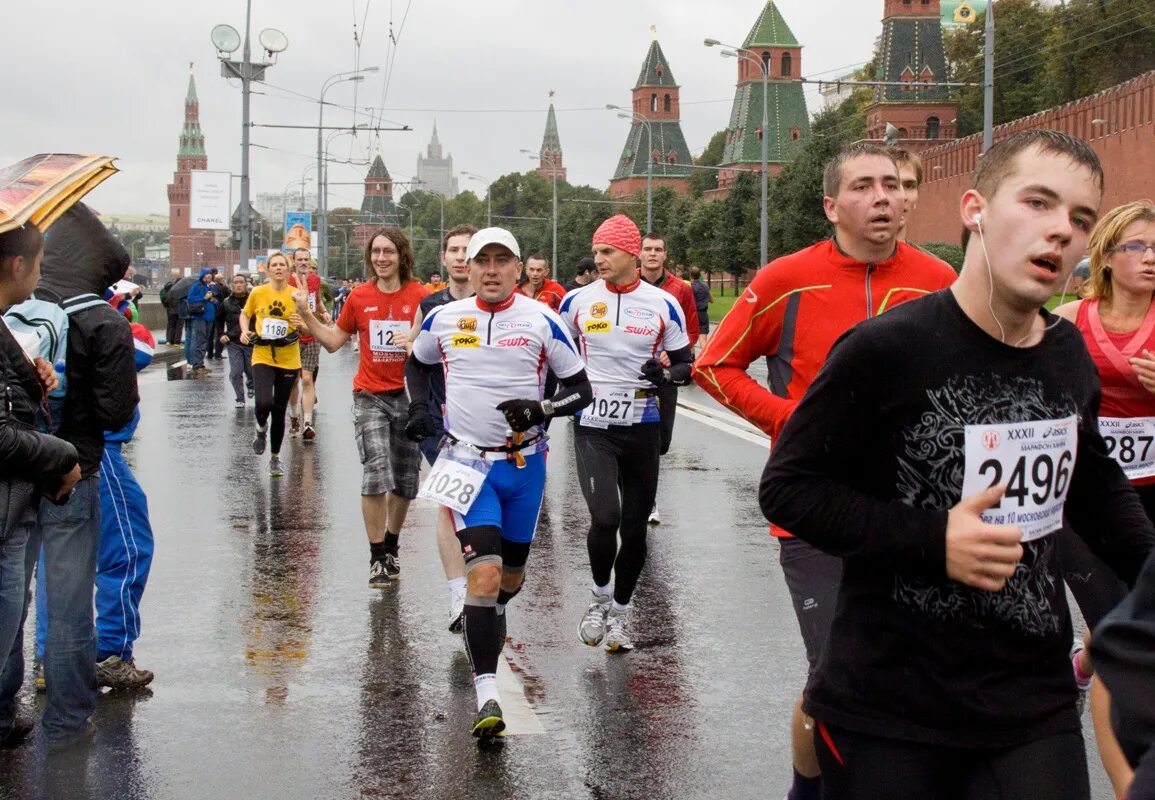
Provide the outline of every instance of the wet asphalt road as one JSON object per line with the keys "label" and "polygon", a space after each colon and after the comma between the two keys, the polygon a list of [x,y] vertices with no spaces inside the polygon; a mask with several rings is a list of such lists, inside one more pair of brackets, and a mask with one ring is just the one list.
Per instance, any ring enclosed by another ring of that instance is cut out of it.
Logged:
{"label": "wet asphalt road", "polygon": [[[39,740],[15,752],[0,752],[0,798],[707,798],[777,798],[788,789],[790,755],[787,722],[805,673],[801,643],[776,554],[755,498],[766,448],[680,414],[673,447],[664,461],[659,493],[662,525],[650,529],[648,564],[635,597],[632,627],[638,649],[621,657],[581,645],[576,632],[590,583],[584,537],[588,517],[576,480],[568,420],[554,425],[546,498],[523,592],[511,603],[503,701],[517,717],[503,746],[480,750],[468,732],[476,710],[462,639],[445,631],[448,601],[433,534],[435,508],[415,501],[401,541],[402,579],[386,591],[367,589],[368,554],[359,505],[360,468],[352,438],[350,388],[357,355],[347,350],[322,357],[315,443],[285,440],[286,477],[272,480],[250,449],[251,409],[234,410],[221,361],[207,380],[167,383],[160,367],[141,375],[142,422],[129,456],[149,497],[157,553],[142,607],[143,633],[135,648],[138,664],[157,673],[150,694],[107,693],[99,700],[92,746],[49,758]],[[1095,756],[1091,756],[1095,798],[1110,795]],[[718,407],[696,388],[683,396],[708,408]]]}

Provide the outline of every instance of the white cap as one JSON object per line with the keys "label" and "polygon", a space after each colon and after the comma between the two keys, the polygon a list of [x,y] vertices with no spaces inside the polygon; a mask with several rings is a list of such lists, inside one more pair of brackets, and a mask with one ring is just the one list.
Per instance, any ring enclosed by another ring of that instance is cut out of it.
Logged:
{"label": "white cap", "polygon": [[489,227],[479,231],[472,236],[468,244],[466,254],[467,260],[473,260],[484,247],[490,244],[498,244],[507,248],[520,261],[520,250],[517,242],[513,235],[508,230],[497,227]]}

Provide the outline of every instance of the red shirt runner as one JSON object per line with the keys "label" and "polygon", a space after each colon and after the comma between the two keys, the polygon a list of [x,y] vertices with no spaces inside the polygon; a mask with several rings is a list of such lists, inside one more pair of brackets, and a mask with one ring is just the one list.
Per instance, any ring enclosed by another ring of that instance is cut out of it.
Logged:
{"label": "red shirt runner", "polygon": [[375,393],[404,389],[404,366],[407,356],[406,346],[393,342],[398,333],[409,334],[421,300],[429,293],[420,282],[413,280],[394,292],[382,292],[375,281],[356,287],[349,295],[337,323],[338,328],[351,335],[359,334],[360,352],[359,368],[353,383],[353,390]]}

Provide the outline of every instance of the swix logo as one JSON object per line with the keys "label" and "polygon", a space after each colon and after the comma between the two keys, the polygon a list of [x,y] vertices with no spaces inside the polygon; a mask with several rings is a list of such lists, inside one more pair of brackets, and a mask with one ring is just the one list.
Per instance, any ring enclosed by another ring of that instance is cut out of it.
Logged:
{"label": "swix logo", "polygon": [[497,340],[497,345],[501,347],[529,347],[532,343],[528,337],[523,336],[514,336]]}
{"label": "swix logo", "polygon": [[1012,429],[1008,430],[1007,435],[1009,441],[1023,441],[1035,438],[1035,429],[1032,427],[1027,427],[1026,428]]}
{"label": "swix logo", "polygon": [[457,321],[457,326],[460,330],[472,332],[477,330],[477,322],[476,318],[470,317],[462,317]]}
{"label": "swix logo", "polygon": [[982,439],[984,447],[988,450],[994,450],[1000,445],[1001,438],[998,432],[992,430],[984,433]]}
{"label": "swix logo", "polygon": [[628,325],[624,329],[627,333],[645,336],[654,336],[657,334],[657,330],[651,328]]}

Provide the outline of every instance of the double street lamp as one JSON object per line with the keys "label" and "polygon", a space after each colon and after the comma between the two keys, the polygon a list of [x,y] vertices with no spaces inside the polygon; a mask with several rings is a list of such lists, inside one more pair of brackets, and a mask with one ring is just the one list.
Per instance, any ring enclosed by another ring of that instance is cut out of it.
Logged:
{"label": "double street lamp", "polygon": [[722,43],[718,39],[704,39],[704,45],[708,47],[719,46],[729,48],[720,52],[723,57],[743,59],[757,66],[762,75],[762,107],[761,144],[761,190],[760,213],[760,263],[764,265],[768,262],[768,145],[769,139],[768,90],[769,65],[743,49]]}
{"label": "double street lamp", "polygon": [[468,178],[482,182],[487,185],[487,227],[492,227],[491,202],[491,193],[492,185],[488,178],[475,173],[462,170],[460,174]]}
{"label": "double street lamp", "polygon": [[[552,181],[552,254],[551,264],[554,271],[558,270],[557,259],[557,227],[558,223],[557,170],[557,164],[549,164]],[[519,149],[522,153],[527,154],[530,158],[538,161],[540,167],[546,166],[540,154],[527,149]]]}
{"label": "double street lamp", "polygon": [[642,123],[646,127],[648,144],[646,183],[646,197],[647,215],[646,230],[651,231],[653,227],[652,222],[652,199],[653,143],[651,122],[643,116],[613,104],[607,104],[606,109],[617,111],[620,118]]}

